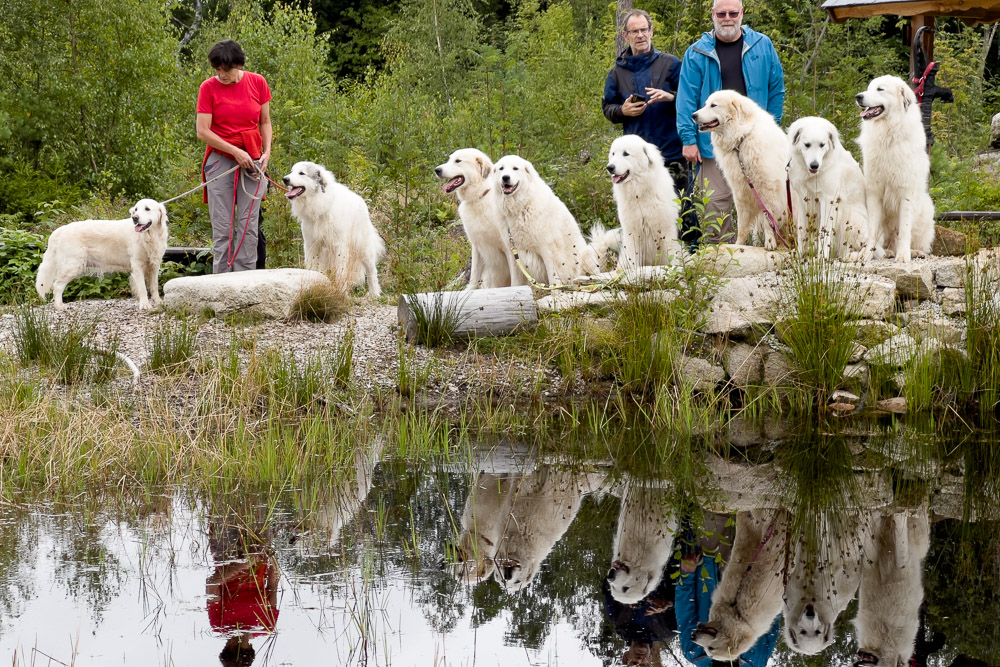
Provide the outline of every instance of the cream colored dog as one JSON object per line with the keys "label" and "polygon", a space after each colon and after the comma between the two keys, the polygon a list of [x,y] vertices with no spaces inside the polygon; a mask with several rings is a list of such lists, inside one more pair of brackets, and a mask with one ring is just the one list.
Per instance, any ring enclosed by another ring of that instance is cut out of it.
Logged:
{"label": "cream colored dog", "polygon": [[[552,284],[563,284],[578,276],[597,273],[602,269],[609,249],[621,243],[618,230],[607,231],[598,223],[592,228],[590,245],[585,241],[575,219],[564,204],[541,178],[531,163],[516,155],[507,155],[494,164],[494,182],[500,192],[499,211],[503,229],[508,232],[519,252],[529,252],[539,256],[544,273],[531,276],[537,281]],[[516,266],[511,266],[511,285],[525,285],[527,281]]]}
{"label": "cream colored dog", "polygon": [[782,606],[782,574],[784,567],[787,516],[783,510],[756,510],[737,514],[735,536],[730,560],[714,593],[707,623],[699,623],[691,639],[704,648],[707,655],[713,660],[734,661],[753,646],[761,636],[769,630]]}
{"label": "cream colored dog", "polygon": [[680,210],[673,180],[658,148],[636,135],[625,135],[613,141],[610,148],[607,168],[612,180],[612,188],[622,232],[621,247],[617,269],[632,269],[644,266],[666,265],[679,258],[678,221]]}
{"label": "cream colored dog", "polygon": [[694,112],[693,117],[701,132],[711,132],[711,140],[715,158],[732,191],[737,215],[737,244],[746,245],[751,236],[762,237],[765,248],[774,250],[777,246],[776,234],[758,200],[757,195],[774,220],[782,238],[791,243],[786,189],[787,141],[784,133],[770,114],[750,99],[731,90],[722,90],[709,95],[704,107]]}
{"label": "cream colored dog", "polygon": [[370,219],[368,207],[361,197],[337,181],[333,175],[321,165],[310,162],[297,162],[282,180],[290,190],[284,195],[291,203],[292,214],[299,220],[302,231],[306,269],[325,272],[349,288],[367,279],[368,294],[374,298],[381,294],[376,265],[385,250],[384,243]]}
{"label": "cream colored dog", "polygon": [[924,559],[928,551],[930,531],[927,508],[882,514],[873,520],[871,538],[866,544],[859,596],[858,614],[854,621],[858,644],[856,667],[907,667],[914,652],[919,623],[919,609],[923,599],[922,572]]}
{"label": "cream colored dog", "polygon": [[[505,287],[511,285],[511,267],[514,263],[506,228],[501,229],[498,219],[498,189],[491,178],[493,163],[484,152],[471,148],[464,148],[451,153],[447,162],[435,168],[435,174],[446,181],[442,188],[445,193],[455,193],[460,203],[458,212],[471,247],[471,269],[467,289]],[[521,250],[520,256],[533,276],[543,272],[543,266],[536,254]]]}
{"label": "cream colored dog", "polygon": [[894,254],[897,262],[909,262],[913,253],[922,256],[930,253],[934,238],[934,206],[929,194],[929,159],[926,149],[926,139],[916,98],[913,92],[903,80],[894,76],[881,76],[872,81],[867,90],[856,95],[856,102],[862,108],[860,140],[867,196],[867,208],[871,228],[878,234],[877,243],[890,256]]}
{"label": "cream colored dog", "polygon": [[797,233],[797,245],[800,254],[815,253],[826,259],[836,258],[852,261],[867,261],[876,251],[876,244],[868,222],[864,174],[853,156],[843,147],[837,128],[831,122],[819,117],[804,117],[795,121],[788,129],[789,160],[788,175],[791,187],[794,192],[793,214]]}
{"label": "cream colored dog", "polygon": [[130,210],[131,217],[123,220],[86,220],[69,223],[53,231],[36,277],[36,289],[42,300],[52,290],[54,308],[65,309],[62,297],[65,287],[74,279],[82,275],[100,275],[104,273],[130,271],[130,284],[140,310],[147,310],[160,304],[158,280],[160,266],[168,240],[167,213],[163,205],[152,199],[140,199]]}
{"label": "cream colored dog", "polygon": [[664,568],[673,552],[673,544],[678,525],[675,513],[669,505],[666,491],[658,488],[644,488],[632,482],[627,488],[621,506],[613,548],[613,562],[607,577],[613,598],[624,604],[636,604],[646,597],[660,584]]}

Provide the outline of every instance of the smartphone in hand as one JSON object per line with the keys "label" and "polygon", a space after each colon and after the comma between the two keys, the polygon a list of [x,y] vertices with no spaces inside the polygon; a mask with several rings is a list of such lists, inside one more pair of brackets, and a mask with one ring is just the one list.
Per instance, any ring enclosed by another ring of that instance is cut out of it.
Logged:
{"label": "smartphone in hand", "polygon": [[636,93],[632,93],[629,98],[628,101],[634,104],[635,103],[646,102],[645,97]]}

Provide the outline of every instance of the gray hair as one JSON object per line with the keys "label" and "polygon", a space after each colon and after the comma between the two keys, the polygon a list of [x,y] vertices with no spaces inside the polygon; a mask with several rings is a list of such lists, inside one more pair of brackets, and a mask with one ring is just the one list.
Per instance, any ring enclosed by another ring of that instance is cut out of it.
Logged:
{"label": "gray hair", "polygon": [[627,27],[628,21],[635,16],[643,16],[647,22],[647,26],[652,30],[652,20],[650,15],[647,11],[639,9],[632,9],[625,14],[622,19],[621,26],[622,31],[626,31]]}
{"label": "gray hair", "polygon": [[[711,10],[714,12],[718,3],[721,0],[713,0]],[[742,10],[744,9],[742,0],[740,0],[740,9]]]}

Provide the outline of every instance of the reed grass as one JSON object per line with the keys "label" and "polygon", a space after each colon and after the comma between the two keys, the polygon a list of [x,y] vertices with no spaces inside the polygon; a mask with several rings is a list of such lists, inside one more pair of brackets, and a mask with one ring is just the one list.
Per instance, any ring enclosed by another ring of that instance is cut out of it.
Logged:
{"label": "reed grass", "polygon": [[40,309],[22,308],[15,313],[13,332],[15,354],[21,364],[37,364],[40,368],[51,372],[57,382],[68,385],[89,381],[99,384],[109,381],[114,375],[120,363],[117,356],[120,346],[120,339],[116,333],[106,337],[103,346],[99,348],[91,344],[97,324],[96,320],[88,321],[76,318],[69,318],[60,323],[52,323],[48,315]]}
{"label": "reed grass", "polygon": [[196,338],[196,329],[186,317],[178,320],[162,317],[147,340],[148,364],[151,371],[168,373],[183,372],[189,369],[197,347]]}
{"label": "reed grass", "polygon": [[455,341],[455,334],[463,319],[462,308],[467,297],[462,295],[456,295],[452,298],[446,298],[446,292],[425,293],[421,299],[415,294],[405,294],[404,298],[413,315],[416,325],[416,343],[430,347],[444,347],[452,345]]}
{"label": "reed grass", "polygon": [[336,322],[348,312],[351,304],[350,294],[341,287],[331,282],[320,284],[314,284],[302,289],[292,304],[290,315],[290,320],[330,323]]}

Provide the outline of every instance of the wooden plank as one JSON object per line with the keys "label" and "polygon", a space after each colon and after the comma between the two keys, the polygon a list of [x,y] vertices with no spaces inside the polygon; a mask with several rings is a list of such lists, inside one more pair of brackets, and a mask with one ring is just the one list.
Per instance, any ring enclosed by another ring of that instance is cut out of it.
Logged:
{"label": "wooden plank", "polygon": [[489,289],[406,294],[400,296],[397,309],[398,322],[403,328],[407,342],[415,342],[417,338],[417,317],[413,311],[413,303],[432,316],[437,313],[452,313],[457,320],[454,334],[458,339],[473,336],[495,336],[508,334],[523,326],[534,327],[538,321],[537,309],[530,286]]}
{"label": "wooden plank", "polygon": [[959,5],[941,0],[924,0],[917,2],[860,4],[844,6],[831,6],[827,8],[832,18],[838,23],[853,18],[868,18],[878,15],[886,15],[910,17],[919,15],[940,16],[948,16],[966,19],[972,19],[982,22],[994,22],[1000,19],[1000,4],[991,2],[978,6]]}

